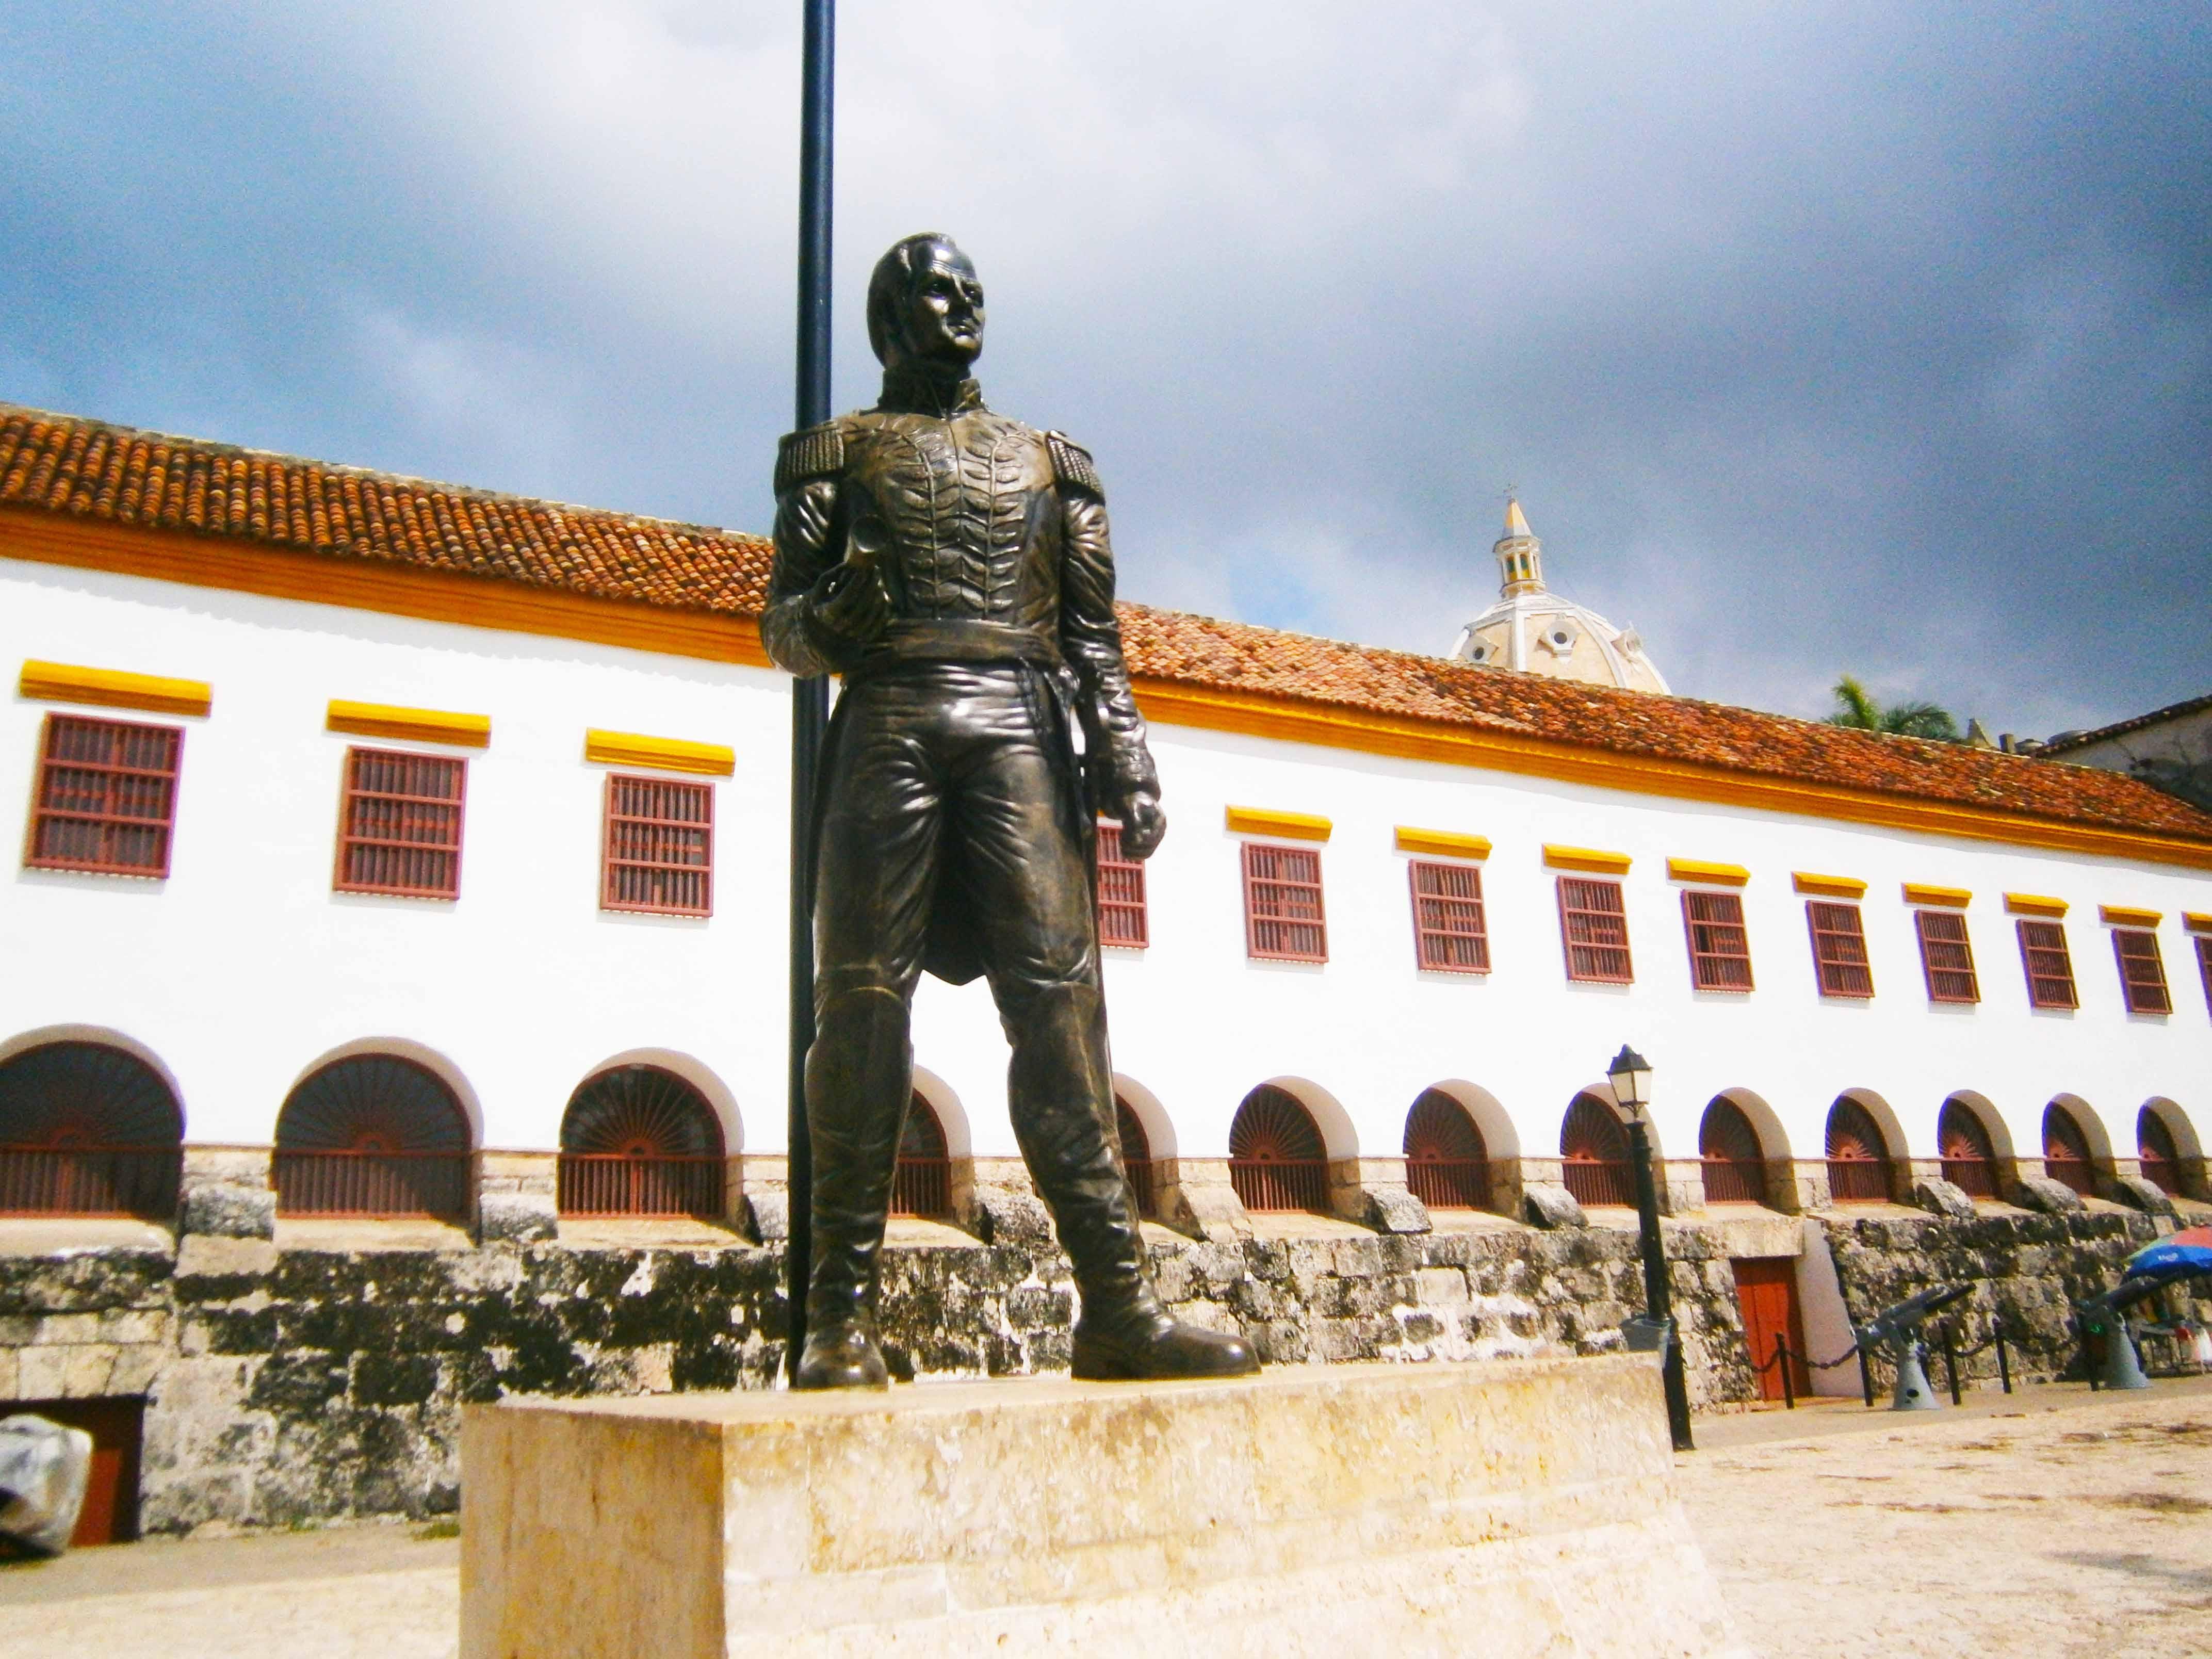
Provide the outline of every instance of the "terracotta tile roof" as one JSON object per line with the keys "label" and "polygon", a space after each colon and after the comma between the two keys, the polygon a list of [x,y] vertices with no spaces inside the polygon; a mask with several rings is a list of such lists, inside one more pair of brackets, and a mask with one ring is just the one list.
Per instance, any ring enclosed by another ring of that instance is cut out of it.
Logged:
{"label": "terracotta tile roof", "polygon": [[[665,607],[743,616],[758,612],[770,567],[769,543],[757,536],[485,492],[130,428],[0,404],[0,504],[260,542],[316,556],[389,562]],[[1734,707],[1581,684],[1125,604],[1122,625],[1130,667],[1139,676],[1413,718],[1749,774],[2212,841],[2212,817],[2119,774],[1990,750],[1853,731]]]}

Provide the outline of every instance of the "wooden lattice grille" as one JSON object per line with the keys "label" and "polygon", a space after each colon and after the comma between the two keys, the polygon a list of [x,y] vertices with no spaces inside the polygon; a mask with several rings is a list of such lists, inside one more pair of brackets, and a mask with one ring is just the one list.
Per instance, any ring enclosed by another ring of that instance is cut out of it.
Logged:
{"label": "wooden lattice grille", "polygon": [[1870,999],[1874,990],[1859,906],[1814,901],[1807,902],[1807,914],[1819,988],[1821,995],[1842,998]]}
{"label": "wooden lattice grille", "polygon": [[918,1218],[941,1218],[951,1214],[950,1162],[947,1140],[937,1114],[919,1091],[912,1093],[896,1157],[890,1213]]}
{"label": "wooden lattice grille", "polygon": [[149,1066],[121,1050],[94,1043],[66,1041],[35,1047],[0,1063],[0,1214],[131,1215],[166,1223],[176,1214],[181,1162],[182,1114],[166,1083]]}
{"label": "wooden lattice grille", "polygon": [[1939,1118],[1938,1138],[1943,1177],[1974,1197],[1993,1199],[1998,1197],[1994,1146],[1987,1128],[1974,1109],[1955,1099],[1946,1102]]}
{"label": "wooden lattice grille", "polygon": [[1410,880],[1418,966],[1424,970],[1465,973],[1487,973],[1491,967],[1480,872],[1474,865],[1416,860],[1410,863]]}
{"label": "wooden lattice grille", "polygon": [[1634,1205],[1637,1198],[1628,1138],[1613,1106],[1586,1092],[1574,1098],[1563,1121],[1560,1142],[1564,1183],[1578,1201],[1587,1205]]}
{"label": "wooden lattice grille", "polygon": [[1696,989],[1747,993],[1754,988],[1741,895],[1734,893],[1685,889],[1681,896],[1692,984]]}
{"label": "wooden lattice grille", "polygon": [[1257,1212],[1327,1211],[1328,1169],[1325,1143],[1310,1114],[1294,1096],[1275,1085],[1261,1085],[1245,1097],[1232,1122],[1230,1137],[1230,1169],[1232,1185],[1247,1209]]}
{"label": "wooden lattice grille", "polygon": [[2148,930],[2119,928],[2112,932],[2124,1005],[2130,1013],[2169,1014],[2172,1011],[2171,999],[2163,969],[2162,957],[2155,933]]}
{"label": "wooden lattice grille", "polygon": [[705,917],[712,913],[714,791],[712,783],[613,774],[606,781],[602,906],[605,909]]}
{"label": "wooden lattice grille", "polygon": [[1832,1197],[1843,1201],[1887,1201],[1893,1194],[1887,1140],[1873,1115],[1857,1103],[1844,1097],[1832,1104],[1826,1130],[1826,1156]]}
{"label": "wooden lattice grille", "polygon": [[2091,1149],[2086,1134],[2069,1109],[2054,1102],[2046,1107],[2042,1123],[2043,1149],[2046,1174],[2081,1195],[2094,1195],[2094,1186]]}
{"label": "wooden lattice grille", "polygon": [[1403,1139],[1409,1191],[1431,1208],[1488,1209],[1492,1201],[1491,1173],[1486,1142],[1470,1114],[1462,1103],[1440,1090],[1424,1091],[1408,1114]]}
{"label": "wooden lattice grille", "polygon": [[1116,823],[1100,823],[1097,840],[1098,922],[1101,944],[1129,948],[1145,948],[1149,943],[1145,864],[1123,856],[1121,827]]}
{"label": "wooden lattice grille", "polygon": [[349,750],[336,887],[340,890],[441,898],[458,897],[465,770],[463,759],[353,747]]}
{"label": "wooden lattice grille", "polygon": [[428,1068],[410,1060],[390,1054],[362,1054],[339,1060],[319,1070],[295,1088],[278,1115],[273,1177],[280,1212],[301,1216],[427,1217],[459,1220],[469,1210],[472,1159],[467,1120],[448,1086]]}
{"label": "wooden lattice grille", "polygon": [[685,1215],[712,1219],[723,1212],[724,1159],[720,1124],[706,1097],[687,1081],[658,1066],[635,1065],[612,1068],[589,1079],[574,1093],[563,1115],[556,1189],[561,1212],[580,1216]]}
{"label": "wooden lattice grille", "polygon": [[1625,983],[1633,981],[1621,883],[1562,876],[1556,884],[1567,979],[1573,981]]}
{"label": "wooden lattice grille", "polygon": [[1765,1197],[1764,1152],[1754,1127],[1742,1109],[1727,1099],[1717,1099],[1709,1104],[1700,1127],[1700,1151],[1705,1194],[1709,1200],[1720,1202],[1764,1203]]}
{"label": "wooden lattice grille", "polygon": [[2154,1108],[2146,1107],[2139,1111],[2137,1121],[2138,1155],[2143,1176],[2171,1196],[2183,1193],[2181,1162],[2175,1135]]}
{"label": "wooden lattice grille", "polygon": [[1319,854],[1316,850],[1248,842],[1242,845],[1249,954],[1255,958],[1320,963],[1327,960],[1327,937]]}
{"label": "wooden lattice grille", "polygon": [[44,724],[40,774],[25,861],[31,867],[156,878],[169,874],[182,730],[52,714]]}
{"label": "wooden lattice grille", "polygon": [[1923,909],[1915,911],[1917,932],[1928,997],[1936,1003],[1972,1004],[1978,1002],[1978,987],[1966,918],[1954,911]]}
{"label": "wooden lattice grille", "polygon": [[1133,1109],[1117,1097],[1115,1103],[1116,1127],[1121,1157],[1139,1216],[1146,1218],[1157,1218],[1158,1212],[1157,1167],[1142,1121]]}
{"label": "wooden lattice grille", "polygon": [[2078,1004],[2064,927],[2060,922],[2021,919],[2016,930],[2032,1007],[2073,1010]]}

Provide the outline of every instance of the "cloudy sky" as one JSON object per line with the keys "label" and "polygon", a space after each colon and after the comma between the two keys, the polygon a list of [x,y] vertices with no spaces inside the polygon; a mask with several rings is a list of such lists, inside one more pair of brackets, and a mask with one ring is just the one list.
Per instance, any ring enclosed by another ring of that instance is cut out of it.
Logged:
{"label": "cloudy sky", "polygon": [[[857,298],[883,246],[924,227],[954,232],[978,260],[992,308],[982,379],[994,405],[1086,441],[1108,482],[1127,596],[1339,636],[1438,652],[1492,595],[1502,489],[1517,486],[1558,588],[1639,629],[1680,692],[1814,714],[1839,671],[2027,734],[2100,722],[2212,689],[2212,30],[2201,4],[1510,4],[1230,0],[844,0],[840,33],[837,403],[874,397]],[[789,422],[799,6],[734,0],[106,0],[0,10],[0,399],[463,483],[744,528],[765,528],[774,439]]]}

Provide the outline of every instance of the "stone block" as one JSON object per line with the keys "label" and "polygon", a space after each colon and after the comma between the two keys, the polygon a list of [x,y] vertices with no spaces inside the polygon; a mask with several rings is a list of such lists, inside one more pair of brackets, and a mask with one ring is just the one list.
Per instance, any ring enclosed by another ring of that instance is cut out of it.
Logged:
{"label": "stone block", "polygon": [[1208,1243],[1232,1245],[1254,1237],[1252,1220],[1232,1186],[1226,1183],[1184,1182],[1171,1187],[1168,1207],[1169,1224]]}
{"label": "stone block", "polygon": [[1974,1220],[1978,1215],[1972,1198],[1954,1183],[1938,1177],[1923,1177],[1914,1181],[1913,1195],[1915,1203],[1932,1214],[1955,1220]]}
{"label": "stone block", "polygon": [[1462,1651],[1473,1631],[1496,1652],[1742,1654],[1676,1496],[1656,1367],[1642,1356],[1285,1370],[1236,1382],[1112,1385],[1042,1380],[895,1389],[890,1395],[690,1395],[628,1401],[503,1402],[465,1412],[464,1659],[624,1654],[628,1659],[707,1659],[759,1651],[816,1656],[1063,1651],[1104,1656]]}
{"label": "stone block", "polygon": [[275,1192],[264,1184],[257,1186],[227,1181],[202,1181],[189,1185],[183,1200],[182,1232],[187,1236],[198,1235],[228,1238],[266,1240],[274,1238],[276,1210]]}
{"label": "stone block", "polygon": [[2115,1199],[2146,1214],[2172,1218],[2177,1218],[2177,1208],[2171,1196],[2152,1182],[2140,1176],[2120,1175],[2112,1182]]}
{"label": "stone block", "polygon": [[1589,1222],[1579,1202],[1565,1186],[1533,1182],[1523,1188],[1523,1204],[1526,1218],[1536,1226],[1547,1229],[1585,1228]]}
{"label": "stone block", "polygon": [[980,1182],[967,1192],[959,1218],[960,1225],[987,1244],[1048,1248],[1054,1242],[1050,1217],[1042,1201],[1030,1192],[1009,1186]]}
{"label": "stone block", "polygon": [[2022,1176],[2015,1184],[2013,1194],[2014,1201],[2022,1207],[2048,1215],[2059,1216],[2082,1213],[2086,1207],[2080,1195],[2064,1184],[2048,1176]]}
{"label": "stone block", "polygon": [[790,1214],[788,1194],[782,1188],[747,1190],[743,1198],[744,1211],[739,1220],[746,1233],[763,1244],[787,1241],[790,1235]]}
{"label": "stone block", "polygon": [[1425,1267],[1415,1271],[1415,1302],[1423,1306],[1456,1306],[1467,1304],[1470,1298],[1465,1273],[1455,1267]]}
{"label": "stone block", "polygon": [[1421,1201],[1403,1187],[1371,1186],[1362,1188],[1362,1212],[1360,1218],[1364,1224],[1388,1235],[1421,1235],[1432,1231],[1432,1218]]}
{"label": "stone block", "polygon": [[545,1194],[515,1192],[501,1194],[485,1193],[478,1200],[478,1237],[483,1243],[522,1245],[550,1242],[558,1237],[558,1212],[552,1195]]}

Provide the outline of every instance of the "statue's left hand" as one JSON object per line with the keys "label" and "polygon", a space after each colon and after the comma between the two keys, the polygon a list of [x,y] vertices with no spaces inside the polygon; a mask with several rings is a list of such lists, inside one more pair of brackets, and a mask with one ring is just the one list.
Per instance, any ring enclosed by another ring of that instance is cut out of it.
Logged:
{"label": "statue's left hand", "polygon": [[1137,861],[1146,860],[1156,851],[1166,832],[1167,821],[1156,792],[1141,788],[1132,792],[1122,805],[1119,815],[1122,830],[1121,846],[1123,856]]}

